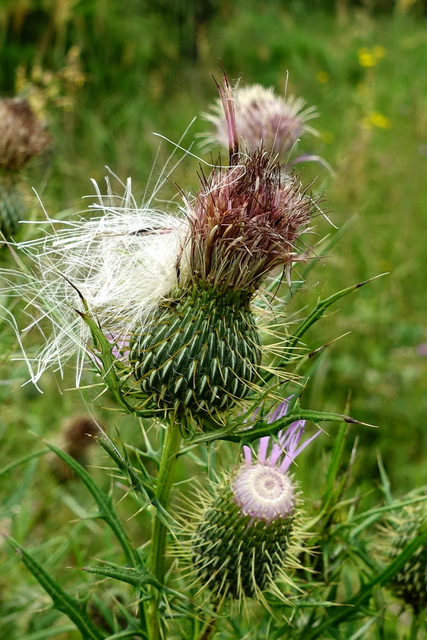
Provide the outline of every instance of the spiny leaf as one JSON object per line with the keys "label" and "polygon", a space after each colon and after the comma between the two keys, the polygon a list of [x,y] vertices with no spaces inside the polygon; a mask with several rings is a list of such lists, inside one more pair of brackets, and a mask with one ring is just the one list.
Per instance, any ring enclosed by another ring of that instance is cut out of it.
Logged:
{"label": "spiny leaf", "polygon": [[120,567],[110,563],[106,563],[95,567],[89,566],[83,568],[84,571],[94,574],[112,578],[129,584],[137,588],[142,589],[147,585],[151,585],[160,590],[162,589],[162,586],[146,568],[142,566],[135,568]]}
{"label": "spiny leaf", "polygon": [[334,294],[323,300],[319,300],[314,308],[304,321],[300,324],[298,328],[289,340],[288,345],[282,357],[282,366],[286,365],[291,357],[294,349],[300,340],[309,328],[322,317],[326,310],[333,304],[340,299],[356,291],[366,284],[387,274],[383,273],[357,284],[344,289]]}
{"label": "spiny leaf", "polygon": [[6,539],[10,546],[20,555],[23,562],[39,583],[52,599],[55,608],[66,615],[75,625],[81,633],[84,640],[101,640],[105,637],[97,627],[91,621],[86,612],[85,605],[80,601],[68,595],[49,575],[17,541],[12,538],[8,537]]}
{"label": "spiny leaf", "polygon": [[313,640],[319,637],[328,637],[325,633],[328,629],[336,629],[338,624],[352,616],[359,611],[361,606],[370,598],[373,590],[376,586],[385,586],[390,583],[395,576],[401,571],[407,562],[420,546],[427,543],[427,527],[403,549],[401,553],[382,571],[378,573],[367,583],[363,584],[360,590],[348,601],[342,604],[344,606],[327,620],[307,633],[304,637],[307,640]]}
{"label": "spiny leaf", "polygon": [[113,532],[122,547],[128,563],[133,566],[140,566],[141,561],[137,553],[131,544],[115,511],[110,497],[103,491],[98,486],[87,471],[73,458],[64,451],[51,444],[47,443],[49,448],[73,470],[76,475],[80,478],[94,498],[97,504],[99,513],[98,517],[104,520]]}
{"label": "spiny leaf", "polygon": [[108,437],[105,435],[99,439],[99,443],[112,459],[118,467],[128,478],[132,484],[133,489],[141,493],[150,505],[154,506],[157,511],[158,516],[166,527],[170,529],[170,517],[166,509],[160,503],[156,496],[155,490],[148,482],[144,481],[136,472],[128,460],[123,457],[118,449]]}
{"label": "spiny leaf", "polygon": [[238,442],[242,444],[249,444],[255,440],[268,435],[270,436],[275,435],[281,430],[295,421],[304,420],[308,420],[316,424],[320,422],[337,422],[353,424],[359,424],[364,426],[375,427],[375,425],[371,425],[357,420],[347,415],[309,410],[301,409],[297,408],[289,413],[284,417],[271,423],[264,421],[258,421],[256,426],[244,432],[230,433],[230,428],[224,429],[219,429],[214,432],[201,435],[196,437],[191,440],[191,445],[209,442],[216,440],[224,440],[232,442]]}

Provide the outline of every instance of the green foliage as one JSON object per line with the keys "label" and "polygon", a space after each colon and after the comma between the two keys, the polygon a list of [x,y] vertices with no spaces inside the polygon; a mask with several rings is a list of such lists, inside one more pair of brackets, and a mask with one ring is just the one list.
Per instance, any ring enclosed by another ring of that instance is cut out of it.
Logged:
{"label": "green foliage", "polygon": [[[63,418],[84,409],[80,394],[68,392],[60,397],[55,379],[46,377],[41,396],[24,383],[27,375],[21,362],[8,363],[16,346],[8,326],[2,325],[0,445],[2,450],[0,529],[12,538],[21,559],[0,546],[0,634],[13,640],[74,639],[81,637],[144,637],[144,599],[154,592],[176,624],[171,637],[230,639],[242,637],[311,638],[423,639],[424,631],[399,613],[396,599],[384,588],[427,541],[422,532],[392,562],[382,562],[374,547],[378,523],[390,513],[419,499],[393,500],[376,455],[380,449],[397,496],[425,482],[426,433],[425,286],[420,275],[425,258],[425,145],[426,45],[425,25],[403,9],[408,3],[373,3],[377,15],[348,3],[316,3],[308,8],[306,3],[211,2],[199,15],[206,3],[131,2],[32,2],[4,2],[0,8],[0,34],[2,45],[1,92],[11,94],[15,89],[29,94],[49,121],[54,143],[51,153],[28,169],[27,182],[36,188],[49,213],[79,210],[91,176],[101,181],[106,163],[123,179],[130,174],[141,200],[155,183],[158,169],[149,177],[158,143],[150,134],[155,130],[177,142],[194,116],[206,109],[217,95],[209,74],[220,75],[217,60],[220,56],[230,77],[275,86],[317,105],[319,135],[313,149],[334,167],[334,179],[313,163],[303,166],[304,176],[321,175],[315,189],[326,190],[330,217],[342,230],[356,213],[350,232],[335,232],[319,217],[317,233],[330,236],[319,248],[321,263],[312,262],[288,299],[290,321],[301,320],[294,332],[318,358],[305,363],[303,406],[322,408],[322,413],[300,408],[297,398],[289,415],[273,427],[260,419],[251,434],[231,433],[232,424],[213,434],[199,435],[183,446],[176,474],[184,489],[189,478],[212,468],[214,458],[236,464],[236,445],[276,432],[298,418],[331,423],[326,444],[315,441],[296,469],[306,502],[308,544],[314,547],[296,581],[303,592],[290,610],[270,596],[279,620],[249,604],[257,628],[234,611],[223,613],[193,606],[191,589],[186,600],[176,594],[184,585],[168,575],[164,586],[145,567],[148,527],[144,515],[155,513],[172,539],[177,531],[164,505],[156,501],[154,478],[160,463],[161,427],[135,433],[135,420],[110,412],[118,399],[125,410],[120,384],[107,362],[103,375],[111,377],[113,393],[91,403],[109,432],[120,430],[121,450],[112,437],[104,439],[86,470],[55,446],[50,447],[72,468],[79,479],[61,488],[51,476],[38,438],[56,439]],[[187,155],[171,179],[192,190],[198,160]],[[351,282],[363,282],[384,271],[389,276],[340,301],[339,315],[330,309]],[[92,323],[104,364],[111,355],[111,345]],[[352,417],[381,427],[375,430],[347,424],[355,421],[340,413],[348,401]],[[44,217],[34,196],[27,195],[32,220]],[[199,119],[182,144],[207,127]],[[162,142],[158,166],[169,156],[170,146]],[[90,593],[89,604],[67,594]],[[165,199],[177,196],[172,184],[165,186]],[[12,267],[12,259],[3,248],[2,261]],[[113,475],[101,474],[107,459]],[[352,443],[357,432],[359,462]],[[86,567],[84,571],[63,571],[69,567]],[[412,3],[417,18],[421,3]],[[324,346],[351,331],[343,340]],[[242,421],[254,413],[251,405]]]}

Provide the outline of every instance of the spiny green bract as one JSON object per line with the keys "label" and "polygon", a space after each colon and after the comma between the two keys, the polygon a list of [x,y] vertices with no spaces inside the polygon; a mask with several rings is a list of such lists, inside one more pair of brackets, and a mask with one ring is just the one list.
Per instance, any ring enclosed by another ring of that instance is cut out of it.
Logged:
{"label": "spiny green bract", "polygon": [[[393,589],[396,595],[412,606],[415,612],[418,613],[426,609],[427,605],[427,545],[421,545],[410,558],[403,568],[395,577],[392,584]],[[404,509],[399,520],[394,521],[390,533],[393,537],[390,555],[393,560],[417,535],[427,528],[427,502],[423,501],[414,507],[408,507]]]}
{"label": "spiny green bract", "polygon": [[249,297],[238,292],[224,292],[200,286],[161,303],[157,313],[132,345],[130,359],[138,382],[143,392],[161,408],[193,413],[204,412],[211,414],[229,409],[239,400],[245,397],[256,379],[261,357],[261,344],[254,317],[249,305]]}
{"label": "spiny green bract", "polygon": [[254,598],[271,585],[278,571],[283,568],[293,528],[294,519],[292,515],[269,522],[244,514],[236,502],[230,486],[225,486],[204,516],[192,540],[193,562],[197,574],[201,581],[210,591],[213,600],[220,600],[226,597],[232,597],[240,600],[245,597]]}

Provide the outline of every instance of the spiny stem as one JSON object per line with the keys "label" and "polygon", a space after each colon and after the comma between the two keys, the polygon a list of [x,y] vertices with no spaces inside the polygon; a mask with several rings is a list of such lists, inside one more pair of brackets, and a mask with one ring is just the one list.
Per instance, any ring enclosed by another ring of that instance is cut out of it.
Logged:
{"label": "spiny stem", "polygon": [[[168,508],[170,492],[173,482],[173,476],[182,437],[179,423],[172,420],[166,431],[162,449],[158,475],[156,495],[158,502],[164,509]],[[151,549],[151,571],[160,584],[164,584],[165,571],[166,529],[165,524],[156,512],[154,516]],[[159,640],[160,636],[159,604],[160,602],[161,594],[156,588],[149,610],[149,615],[151,622],[151,631],[150,640]]]}

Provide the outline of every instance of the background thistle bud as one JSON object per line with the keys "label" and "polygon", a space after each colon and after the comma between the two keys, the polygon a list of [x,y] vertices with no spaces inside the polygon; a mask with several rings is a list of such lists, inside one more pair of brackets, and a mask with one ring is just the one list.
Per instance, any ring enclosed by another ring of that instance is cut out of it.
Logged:
{"label": "background thistle bud", "polygon": [[[192,542],[193,561],[198,577],[210,591],[213,599],[255,597],[262,599],[261,592],[274,585],[274,579],[285,573],[287,567],[292,566],[292,549],[297,538],[294,523],[299,511],[296,486],[288,471],[291,464],[296,457],[319,432],[298,447],[304,428],[304,420],[292,424],[284,433],[280,432],[276,443],[269,436],[260,440],[258,454],[254,457],[249,447],[244,447],[245,461],[216,488],[215,492],[204,504]],[[269,418],[270,423],[286,414],[288,404],[286,400]]]}
{"label": "background thistle bud", "polygon": [[[391,585],[394,593],[412,607],[415,613],[419,613],[427,609],[427,545],[421,545],[410,558],[403,568],[394,578]],[[423,501],[413,506],[404,507],[399,514],[392,519],[391,526],[388,530],[388,543],[386,547],[390,549],[390,559],[392,560],[417,536],[427,528],[427,502]]]}
{"label": "background thistle bud", "polygon": [[19,227],[19,221],[25,218],[26,212],[26,207],[20,182],[15,175],[4,173],[0,172],[0,232],[5,238],[9,238],[15,234]]}
{"label": "background thistle bud", "polygon": [[48,144],[49,136],[44,125],[40,123],[27,102],[20,99],[0,99],[0,167],[8,171],[20,171],[35,156],[42,152]]}
{"label": "background thistle bud", "polygon": [[[89,459],[89,449],[96,441],[95,436],[99,435],[100,429],[98,423],[91,416],[85,415],[80,416],[75,416],[65,421],[62,426],[60,447],[67,453],[83,466],[87,466]],[[54,454],[49,457],[49,464],[51,472],[59,482],[64,483],[76,477],[71,468],[63,461]]]}
{"label": "background thistle bud", "polygon": [[19,99],[2,99],[0,103],[0,232],[6,237],[12,236],[18,229],[19,221],[25,217],[26,209],[21,189],[19,173],[29,161],[33,157],[38,154],[47,146],[49,138],[44,126],[39,122],[27,102]]}

